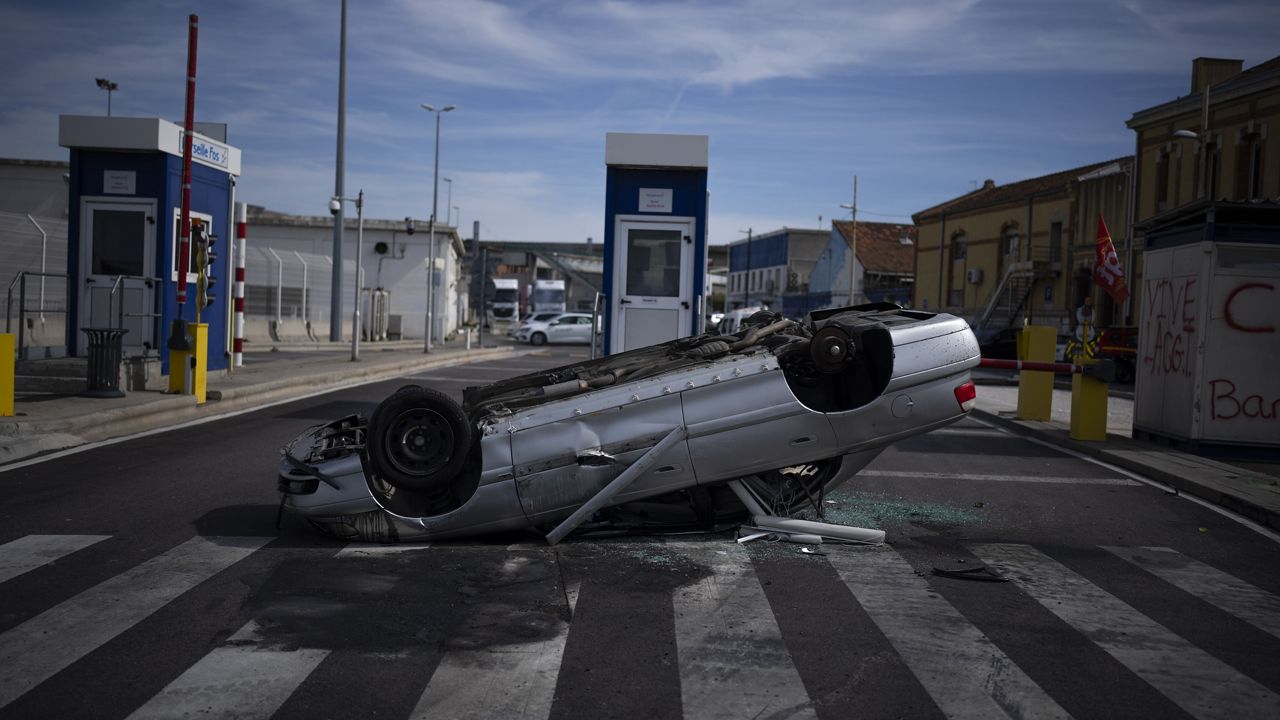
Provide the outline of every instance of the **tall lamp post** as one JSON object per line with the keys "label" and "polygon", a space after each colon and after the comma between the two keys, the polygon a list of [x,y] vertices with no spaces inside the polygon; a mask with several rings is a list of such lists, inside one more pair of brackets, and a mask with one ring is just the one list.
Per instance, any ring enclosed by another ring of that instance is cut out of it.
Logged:
{"label": "tall lamp post", "polygon": [[[345,102],[347,15],[347,1],[342,0],[341,5],[339,75],[338,82],[338,102],[335,170],[335,186],[333,197],[342,197],[344,193]],[[329,338],[331,342],[339,342],[341,337],[342,252],[344,225],[343,205],[339,201],[335,219],[332,252],[333,271],[331,281],[330,306],[330,329]]]}
{"label": "tall lamp post", "polygon": [[746,264],[746,271],[744,275],[744,300],[743,309],[750,308],[751,260],[751,252],[753,233],[752,228],[738,231],[747,235]]}
{"label": "tall lamp post", "polygon": [[111,94],[118,89],[118,83],[113,82],[105,78],[96,78],[96,83],[98,88],[106,90],[108,95],[107,116],[111,117]]}
{"label": "tall lamp post", "polygon": [[338,218],[344,202],[353,202],[357,208],[358,223],[355,278],[354,283],[354,298],[352,318],[352,351],[351,360],[356,362],[359,358],[361,282],[361,270],[363,231],[363,190],[361,189],[356,198],[333,196],[330,201],[330,212]]}
{"label": "tall lamp post", "polygon": [[1199,140],[1200,147],[1201,163],[1199,183],[1199,195],[1208,200],[1211,193],[1208,175],[1209,165],[1209,151],[1208,146],[1210,138],[1208,125],[1209,121],[1209,98],[1210,88],[1207,84],[1202,93],[1202,113],[1200,131],[1181,129],[1173,132],[1173,137],[1187,139]]}
{"label": "tall lamp post", "polygon": [[421,104],[422,108],[428,112],[434,113],[436,117],[435,136],[435,151],[433,181],[433,198],[429,238],[429,262],[427,282],[428,299],[427,299],[424,353],[430,353],[432,344],[436,262],[435,261],[435,227],[437,220],[438,192],[439,176],[439,154],[440,118],[441,114],[456,109],[456,105],[447,105],[439,109],[429,104]]}
{"label": "tall lamp post", "polygon": [[446,216],[446,225],[453,227],[452,218],[451,210],[452,206],[452,202],[451,198],[452,194],[452,178],[445,177],[441,178],[447,185]]}

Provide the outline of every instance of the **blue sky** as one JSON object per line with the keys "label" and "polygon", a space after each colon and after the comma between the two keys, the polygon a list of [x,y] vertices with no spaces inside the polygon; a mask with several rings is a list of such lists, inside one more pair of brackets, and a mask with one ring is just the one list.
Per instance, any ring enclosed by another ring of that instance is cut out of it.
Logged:
{"label": "blue sky", "polygon": [[[962,193],[987,177],[1004,183],[1130,154],[1134,135],[1123,125],[1133,112],[1188,93],[1192,57],[1240,57],[1248,67],[1280,53],[1280,3],[1237,1],[813,0],[720,2],[417,0],[349,0],[346,171],[348,193],[364,188],[370,217],[430,216],[433,122],[419,103],[459,106],[443,117],[440,174],[453,179],[452,204],[459,206],[465,235],[479,219],[482,239],[576,241],[603,235],[605,132],[672,132],[710,135],[711,242],[728,243],[749,226],[759,233],[785,226],[814,227],[847,215],[854,174],[859,177],[859,219],[909,222],[907,215]],[[56,140],[58,114],[105,114],[106,98],[93,79],[105,76],[118,83],[112,114],[182,118],[187,14],[200,15],[197,119],[229,123],[229,141],[244,150],[240,199],[285,212],[323,215],[334,185],[339,0],[270,0],[65,2],[0,0],[0,157],[66,159]],[[439,215],[445,218],[446,184],[441,183]]]}

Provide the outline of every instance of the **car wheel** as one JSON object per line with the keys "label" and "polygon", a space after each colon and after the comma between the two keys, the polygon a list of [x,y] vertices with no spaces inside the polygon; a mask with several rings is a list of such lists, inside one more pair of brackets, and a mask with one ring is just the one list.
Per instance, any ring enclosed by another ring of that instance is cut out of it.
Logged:
{"label": "car wheel", "polygon": [[1126,358],[1120,358],[1115,361],[1116,381],[1119,384],[1130,384],[1134,381],[1135,375],[1135,368],[1133,362]]}
{"label": "car wheel", "polygon": [[536,332],[531,335],[529,342],[535,346],[540,346],[546,344],[547,340],[547,337],[544,333]]}
{"label": "car wheel", "polygon": [[440,392],[417,386],[405,386],[378,404],[370,418],[367,440],[368,455],[375,472],[392,485],[412,490],[437,490],[446,487],[463,465],[473,438],[472,428],[461,408],[451,399]]}

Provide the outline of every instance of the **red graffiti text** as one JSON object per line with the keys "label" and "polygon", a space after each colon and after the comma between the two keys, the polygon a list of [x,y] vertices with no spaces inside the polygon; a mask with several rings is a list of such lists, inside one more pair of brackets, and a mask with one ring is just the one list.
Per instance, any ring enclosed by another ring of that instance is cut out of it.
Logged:
{"label": "red graffiti text", "polygon": [[1267,399],[1257,394],[1251,394],[1241,397],[1237,392],[1237,385],[1229,379],[1218,378],[1210,381],[1211,401],[1211,419],[1216,420],[1228,420],[1238,418],[1273,420],[1280,416],[1280,398]]}

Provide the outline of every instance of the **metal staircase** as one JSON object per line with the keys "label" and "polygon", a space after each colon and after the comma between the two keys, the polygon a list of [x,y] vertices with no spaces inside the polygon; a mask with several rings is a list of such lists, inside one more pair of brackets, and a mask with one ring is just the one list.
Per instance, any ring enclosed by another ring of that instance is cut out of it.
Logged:
{"label": "metal staircase", "polygon": [[1055,278],[1061,273],[1061,264],[1057,262],[1049,262],[1046,248],[1044,253],[1038,253],[1034,259],[1014,262],[1007,265],[999,282],[989,296],[975,324],[975,329],[983,329],[991,327],[1008,327],[1013,325],[1030,300],[1031,293],[1037,280]]}

